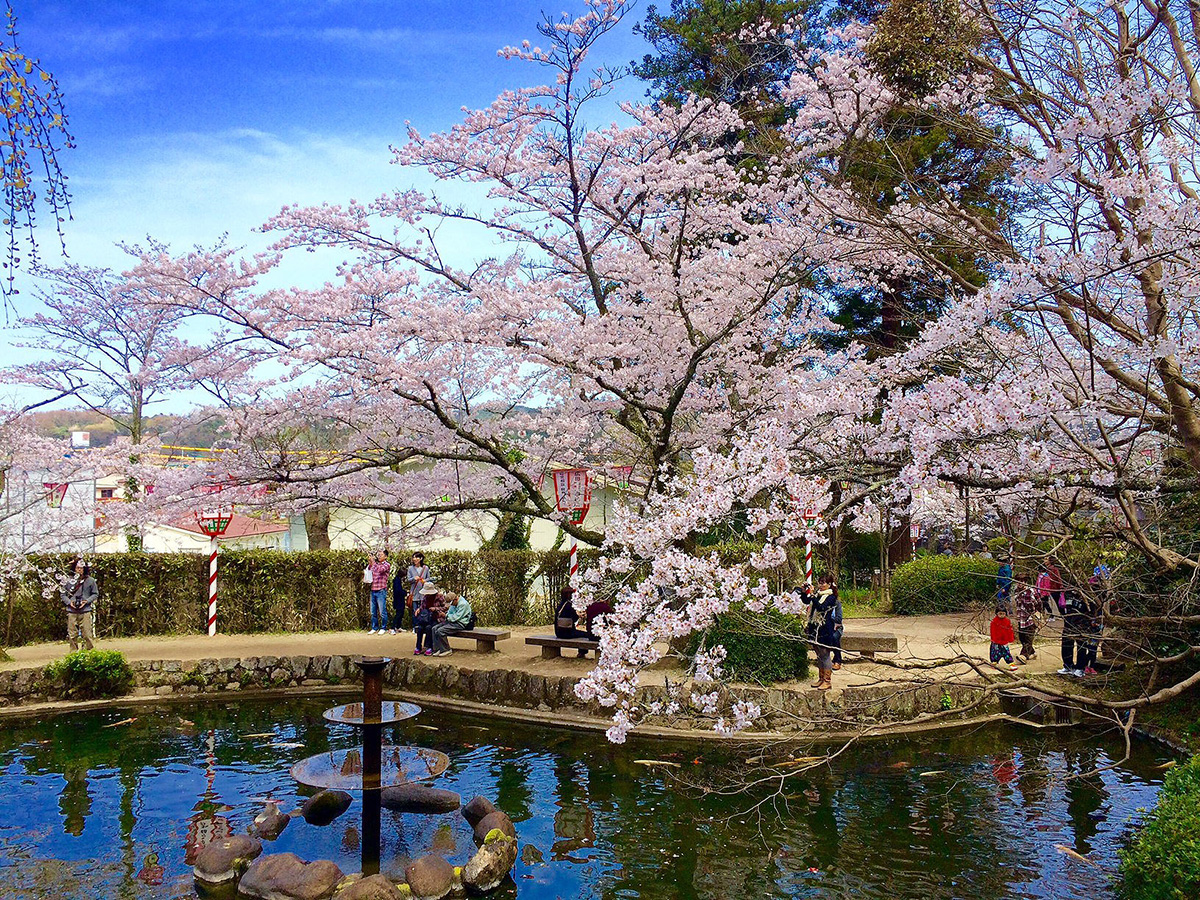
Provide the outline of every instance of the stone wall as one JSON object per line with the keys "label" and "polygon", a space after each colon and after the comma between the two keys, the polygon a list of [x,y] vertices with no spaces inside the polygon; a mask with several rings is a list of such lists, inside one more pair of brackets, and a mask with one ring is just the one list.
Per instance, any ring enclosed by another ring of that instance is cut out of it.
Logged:
{"label": "stone wall", "polygon": [[[852,722],[865,726],[907,720],[969,707],[979,699],[979,690],[962,686],[892,684],[844,689],[831,695],[805,687],[798,689],[739,687],[721,689],[716,714],[726,714],[733,703],[742,699],[756,703],[765,713],[760,727],[782,731],[841,728]],[[350,655],[203,659],[197,662],[165,660],[131,662],[136,678],[130,697],[219,694],[250,690],[294,690],[356,683],[361,676]],[[597,705],[585,703],[575,695],[576,677],[545,675],[509,669],[480,670],[431,661],[394,659],[385,671],[385,687],[401,694],[468,701],[498,707],[563,713],[605,719],[609,713]],[[45,679],[41,668],[0,671],[0,706],[18,706],[63,699]],[[695,725],[696,715],[685,689],[677,706],[673,705],[666,686],[640,688],[637,700],[646,724],[667,727],[686,727]]]}

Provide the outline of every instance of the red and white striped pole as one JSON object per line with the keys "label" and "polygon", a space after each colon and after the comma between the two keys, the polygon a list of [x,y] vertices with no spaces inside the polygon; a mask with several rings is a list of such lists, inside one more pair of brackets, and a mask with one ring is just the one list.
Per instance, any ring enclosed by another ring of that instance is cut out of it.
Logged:
{"label": "red and white striped pole", "polygon": [[813,584],[813,554],[811,541],[806,535],[805,546],[805,560],[806,584],[811,587]]}
{"label": "red and white striped pole", "polygon": [[217,632],[217,605],[217,590],[218,540],[214,535],[210,540],[209,574],[208,610],[207,629],[208,636],[215,636]]}
{"label": "red and white striped pole", "polygon": [[572,587],[577,587],[578,558],[577,553],[577,540],[573,535],[570,537],[569,554],[569,585]]}

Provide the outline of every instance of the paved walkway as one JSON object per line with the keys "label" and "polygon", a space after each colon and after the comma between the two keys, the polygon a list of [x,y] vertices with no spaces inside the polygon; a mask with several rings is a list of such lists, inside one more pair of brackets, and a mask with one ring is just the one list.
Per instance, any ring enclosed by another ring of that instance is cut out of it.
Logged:
{"label": "paved walkway", "polygon": [[[174,659],[183,662],[226,657],[348,655],[411,656],[415,645],[412,633],[374,636],[361,632],[291,633],[127,638],[98,641],[97,648],[120,650],[130,660]],[[847,619],[847,633],[891,632],[897,636],[900,652],[889,660],[904,667],[965,653],[986,663],[989,647],[987,632],[990,614],[977,613],[934,616]],[[524,637],[551,632],[547,627],[513,627],[511,639],[497,643],[497,653],[477,653],[467,649],[457,649],[451,657],[435,659],[437,663],[451,662],[460,667],[490,669],[518,669],[537,674],[584,676],[594,665],[594,659],[563,658],[547,660],[540,657],[540,648],[526,645]],[[835,688],[906,679],[903,672],[890,665],[875,664],[865,660],[849,663],[834,678]],[[63,656],[69,649],[65,641],[7,649],[13,660],[0,664],[0,670],[41,666]],[[1037,658],[1021,670],[1021,675],[1053,672],[1059,667],[1058,648],[1060,628],[1057,622],[1043,628],[1037,643]],[[680,670],[675,660],[665,660],[643,676],[645,681],[656,681]],[[454,646],[470,646],[474,641],[457,640]]]}

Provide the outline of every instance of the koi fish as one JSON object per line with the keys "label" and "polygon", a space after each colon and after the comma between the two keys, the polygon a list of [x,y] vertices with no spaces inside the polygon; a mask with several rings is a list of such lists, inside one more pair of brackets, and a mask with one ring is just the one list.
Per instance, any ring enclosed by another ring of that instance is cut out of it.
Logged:
{"label": "koi fish", "polygon": [[102,726],[104,728],[111,728],[130,724],[137,721],[137,717],[132,717],[116,722],[115,722]]}
{"label": "koi fish", "polygon": [[817,763],[821,763],[827,761],[827,757],[822,755],[820,756],[808,756],[791,758],[778,763],[772,764],[772,767],[789,767]]}
{"label": "koi fish", "polygon": [[1099,868],[1099,864],[1083,855],[1073,849],[1062,844],[1054,844],[1055,849],[1067,857]]}
{"label": "koi fish", "polygon": [[636,759],[638,760],[633,760],[634,764],[649,766],[664,766],[676,768],[681,768],[679,763],[662,760],[644,759]]}

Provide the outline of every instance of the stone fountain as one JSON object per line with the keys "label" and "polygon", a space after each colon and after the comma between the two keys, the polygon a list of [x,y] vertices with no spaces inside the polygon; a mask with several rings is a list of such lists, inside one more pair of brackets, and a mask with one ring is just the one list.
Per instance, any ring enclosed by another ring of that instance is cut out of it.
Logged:
{"label": "stone fountain", "polygon": [[442,752],[425,748],[391,745],[384,747],[382,739],[383,728],[414,717],[422,711],[416,704],[382,700],[383,671],[391,659],[382,657],[366,657],[356,661],[362,672],[363,698],[361,702],[342,705],[326,710],[323,718],[333,723],[349,725],[362,731],[362,750],[353,749],[325,752],[302,760],[291,768],[292,778],[306,786],[324,789],[362,792],[363,804],[361,854],[363,875],[371,875],[379,873],[381,797],[384,788],[437,777],[449,767],[449,757]]}
{"label": "stone fountain", "polygon": [[[355,661],[362,671],[363,701],[330,708],[322,715],[328,721],[362,730],[362,747],[320,753],[298,762],[289,770],[296,782],[322,790],[298,812],[311,822],[310,806],[323,798],[342,801],[325,818],[330,822],[351,803],[346,791],[362,792],[361,875],[345,876],[335,864],[324,859],[309,863],[290,853],[263,855],[261,841],[249,835],[234,835],[209,843],[199,854],[194,871],[197,891],[204,897],[232,898],[233,893],[258,900],[286,897],[330,898],[335,892],[346,900],[402,895],[381,872],[381,806],[412,812],[439,813],[459,809],[460,799],[456,793],[424,787],[419,783],[442,775],[450,765],[447,754],[427,748],[383,744],[383,728],[415,717],[422,709],[413,703],[383,700],[383,672],[391,659],[371,656]],[[485,894],[502,884],[517,859],[516,832],[511,819],[484,797],[476,797],[461,809],[479,848],[465,866],[455,867],[437,854],[428,854],[411,862],[403,876],[411,896],[423,900],[443,897],[452,890]],[[279,820],[280,831],[289,819],[270,803],[271,818]],[[267,823],[259,816],[254,830],[263,835]]]}

